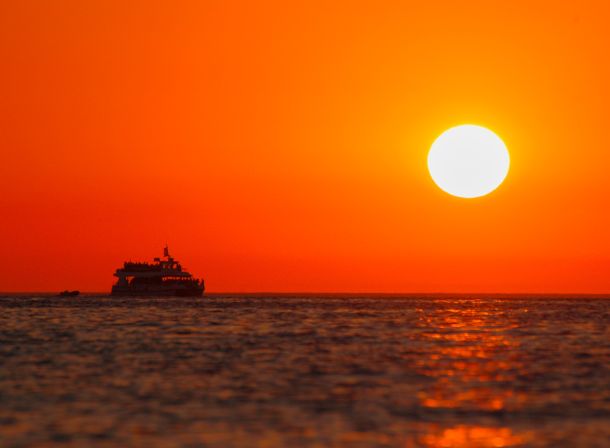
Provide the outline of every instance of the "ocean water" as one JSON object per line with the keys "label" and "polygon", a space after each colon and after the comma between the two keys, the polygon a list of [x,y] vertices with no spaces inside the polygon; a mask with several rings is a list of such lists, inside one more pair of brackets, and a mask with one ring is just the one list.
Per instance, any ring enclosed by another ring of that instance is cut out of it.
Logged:
{"label": "ocean water", "polygon": [[541,446],[610,447],[610,298],[464,296],[460,297],[246,296],[209,296],[203,299],[119,299],[100,296],[61,298],[23,296],[0,298],[0,447],[327,447],[478,447]]}

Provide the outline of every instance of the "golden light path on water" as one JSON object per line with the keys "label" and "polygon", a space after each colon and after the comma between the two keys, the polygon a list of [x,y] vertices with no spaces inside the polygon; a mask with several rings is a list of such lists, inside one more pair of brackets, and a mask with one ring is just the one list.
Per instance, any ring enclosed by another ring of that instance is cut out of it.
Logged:
{"label": "golden light path on water", "polygon": [[[419,372],[436,380],[433,386],[418,393],[418,397],[422,406],[432,409],[469,409],[473,411],[483,411],[500,412],[527,406],[527,394],[509,389],[496,391],[490,384],[515,381],[515,376],[525,372],[525,367],[517,349],[517,342],[503,333],[491,334],[487,330],[498,326],[493,321],[498,316],[487,311],[472,309],[448,309],[445,316],[431,315],[422,312],[421,318],[429,328],[436,328],[444,330],[422,334],[438,350],[416,363]],[[516,433],[508,427],[467,425],[460,425],[431,432],[420,439],[417,444],[432,447],[467,447],[480,446],[503,447],[520,445],[531,439],[531,434],[527,432]],[[505,358],[498,355],[502,353],[510,353]],[[502,330],[510,330],[509,326]]]}

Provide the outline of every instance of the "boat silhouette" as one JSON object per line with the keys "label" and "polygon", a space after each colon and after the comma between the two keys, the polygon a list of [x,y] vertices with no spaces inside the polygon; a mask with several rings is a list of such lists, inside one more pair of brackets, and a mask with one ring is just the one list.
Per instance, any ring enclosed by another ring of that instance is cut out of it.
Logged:
{"label": "boat silhouette", "polygon": [[62,291],[56,296],[61,297],[72,297],[79,296],[80,292],[81,291],[75,290],[65,290],[63,291]]}
{"label": "boat silhouette", "polygon": [[122,268],[117,269],[114,274],[118,279],[111,291],[111,296],[167,296],[190,297],[202,296],[205,288],[203,279],[195,279],[189,271],[184,270],[179,262],[170,256],[168,247],[166,245],[163,258],[154,258],[153,263],[141,262],[125,262]]}

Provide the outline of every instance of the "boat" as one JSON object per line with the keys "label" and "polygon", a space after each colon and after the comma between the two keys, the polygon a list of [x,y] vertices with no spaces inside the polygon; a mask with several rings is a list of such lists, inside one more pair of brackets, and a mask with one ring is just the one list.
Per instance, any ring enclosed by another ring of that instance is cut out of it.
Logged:
{"label": "boat", "polygon": [[111,296],[166,296],[189,297],[199,297],[203,295],[205,289],[204,280],[195,278],[181,266],[179,262],[170,256],[167,244],[164,249],[164,257],[154,259],[153,263],[143,262],[124,262],[123,266],[115,271],[114,276],[118,278],[117,282],[112,287]]}
{"label": "boat", "polygon": [[81,291],[75,290],[71,290],[73,291],[67,290],[63,290],[65,291],[62,291],[56,296],[61,297],[74,297],[79,296],[80,292]]}

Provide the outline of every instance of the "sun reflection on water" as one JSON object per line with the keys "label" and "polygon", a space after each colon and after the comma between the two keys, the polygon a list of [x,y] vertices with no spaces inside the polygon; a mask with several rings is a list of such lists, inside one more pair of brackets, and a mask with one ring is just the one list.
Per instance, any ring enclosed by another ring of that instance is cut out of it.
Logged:
{"label": "sun reflection on water", "polygon": [[427,347],[430,356],[423,357],[416,362],[418,372],[434,380],[432,385],[417,394],[423,408],[446,409],[464,408],[474,411],[499,411],[517,403],[522,404],[527,398],[525,394],[508,388],[497,386],[512,382],[523,368],[523,361],[520,357],[518,343],[508,335],[511,325],[499,322],[497,317],[488,312],[479,312],[472,308],[453,308],[440,312],[422,314],[420,318],[431,331],[423,333],[420,337],[431,342]]}
{"label": "sun reflection on water", "polygon": [[426,434],[414,443],[407,443],[407,448],[414,446],[424,446],[432,448],[461,448],[492,447],[496,448],[520,445],[526,442],[528,438],[524,434],[517,435],[511,429],[503,427],[491,427],[459,425],[453,427],[447,428],[435,433]]}
{"label": "sun reflection on water", "polygon": [[498,314],[478,309],[474,300],[471,306],[458,308],[454,307],[420,313],[420,325],[428,330],[418,335],[419,342],[424,341],[427,356],[420,357],[415,363],[417,372],[432,380],[431,384],[416,394],[422,408],[431,412],[456,412],[487,416],[488,425],[460,425],[445,427],[434,425],[426,426],[414,444],[408,442],[406,446],[451,447],[507,447],[523,444],[526,440],[526,433],[516,433],[511,429],[495,422],[494,416],[512,409],[522,408],[527,401],[527,394],[510,386],[525,368],[518,341],[509,334],[515,325],[498,318]]}

